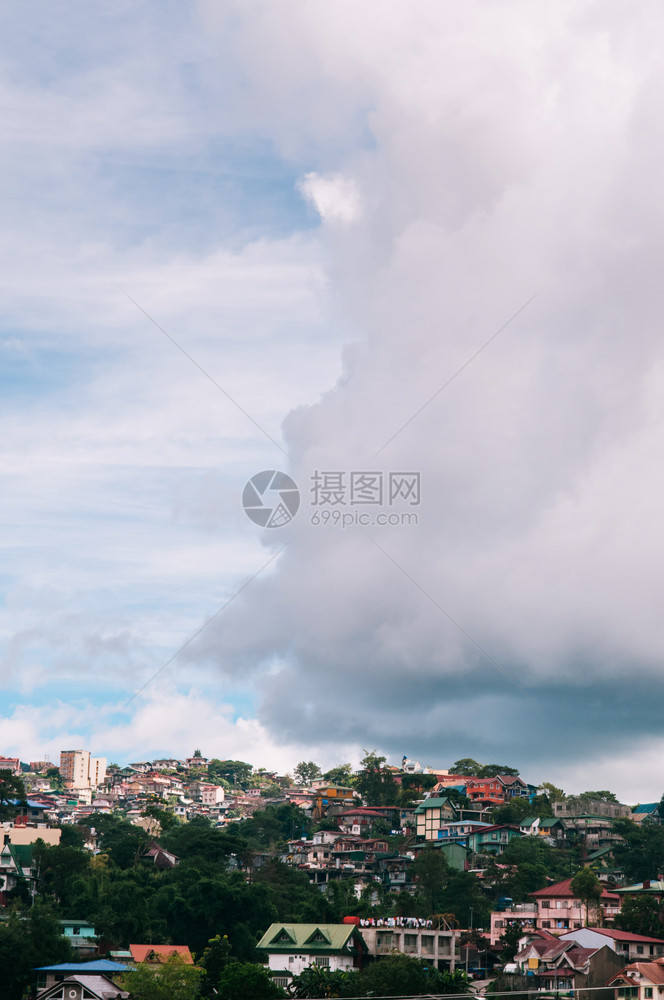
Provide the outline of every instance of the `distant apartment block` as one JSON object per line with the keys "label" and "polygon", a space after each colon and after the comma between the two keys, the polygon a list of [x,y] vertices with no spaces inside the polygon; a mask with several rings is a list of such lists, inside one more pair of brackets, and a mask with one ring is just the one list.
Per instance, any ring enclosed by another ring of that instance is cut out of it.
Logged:
{"label": "distant apartment block", "polygon": [[20,761],[18,758],[12,758],[0,756],[0,770],[9,770],[13,775],[18,776],[22,775]]}
{"label": "distant apartment block", "polygon": [[60,751],[60,773],[66,787],[71,790],[86,789],[95,789],[104,782],[106,771],[106,759],[91,757],[90,752],[83,750]]}

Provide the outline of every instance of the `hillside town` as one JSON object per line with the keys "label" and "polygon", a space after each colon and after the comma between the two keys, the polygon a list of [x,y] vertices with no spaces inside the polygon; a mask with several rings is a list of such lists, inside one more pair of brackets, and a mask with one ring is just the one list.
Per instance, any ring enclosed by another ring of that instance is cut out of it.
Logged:
{"label": "hillside town", "polygon": [[[198,749],[189,758],[110,763],[86,750],[62,750],[58,762],[1,757],[0,954],[3,934],[17,933],[41,910],[57,923],[52,952],[25,971],[18,997],[142,997],[138,976],[126,984],[130,971],[183,966],[201,978],[191,996],[215,996],[225,971],[263,976],[260,996],[343,996],[347,977],[375,976],[391,962],[413,960],[448,980],[428,984],[443,993],[492,988],[494,992],[599,991],[604,998],[652,1000],[664,991],[664,809],[660,800],[626,806],[607,790],[568,795],[548,782],[529,783],[512,767],[462,759],[447,767],[428,766],[404,756],[398,766],[369,751],[357,770],[345,763],[324,773],[314,762],[302,762],[285,776],[241,761],[209,759]],[[165,914],[160,895],[195,873],[237,890],[252,909],[261,890],[275,891],[271,907],[239,920],[237,904],[201,905],[201,926]],[[127,892],[130,884],[152,915],[138,918]],[[62,993],[62,982],[80,993]]]}

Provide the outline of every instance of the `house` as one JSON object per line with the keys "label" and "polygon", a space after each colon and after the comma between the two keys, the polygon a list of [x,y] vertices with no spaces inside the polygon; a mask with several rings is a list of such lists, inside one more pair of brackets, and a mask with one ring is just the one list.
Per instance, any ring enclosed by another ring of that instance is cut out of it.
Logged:
{"label": "house", "polygon": [[660,901],[664,896],[664,881],[653,879],[615,889],[616,893],[622,896],[632,895],[636,896],[647,895],[653,896]]}
{"label": "house", "polygon": [[617,975],[610,979],[607,985],[614,987],[614,994],[615,1000],[622,1000],[622,998],[632,998],[632,1000],[654,1000],[664,995],[664,958],[649,962],[638,962],[625,966]]}
{"label": "house", "polygon": [[128,971],[125,965],[104,959],[98,959],[82,963],[70,962],[41,967],[34,970],[37,976],[37,1000],[77,1000],[88,998],[92,1000],[115,1000],[115,998],[129,998],[130,994],[122,991],[113,982],[111,977],[120,975]]}
{"label": "house", "polygon": [[5,833],[5,842],[0,850],[0,906],[7,905],[11,900],[9,893],[25,884],[31,896],[34,896],[37,875],[37,871],[32,862],[32,845],[12,844]]}
{"label": "house", "polygon": [[97,938],[95,929],[93,925],[84,920],[59,920],[62,932],[78,956],[93,955],[97,950]]}
{"label": "house", "polygon": [[456,841],[467,846],[468,835],[482,829],[488,828],[491,824],[481,822],[473,820],[461,820],[443,824],[438,831],[438,839],[448,842]]}
{"label": "house", "polygon": [[180,956],[185,964],[193,964],[193,959],[188,946],[184,945],[163,945],[141,944],[130,944],[129,949],[131,953],[133,961],[136,963],[160,964],[166,962],[172,955],[176,954]]}
{"label": "house", "polygon": [[506,801],[505,786],[499,777],[491,777],[489,778],[472,778],[468,779],[466,789],[466,795],[471,801],[484,807],[503,805]]}
{"label": "house", "polygon": [[467,845],[473,853],[497,855],[502,854],[511,840],[520,838],[522,835],[518,827],[508,824],[492,824],[473,831],[467,836]]}
{"label": "house", "polygon": [[634,807],[630,818],[635,822],[642,823],[646,818],[652,821],[660,823],[662,822],[659,812],[660,802],[654,802],[656,803],[641,804]]}
{"label": "house", "polygon": [[620,957],[605,944],[599,948],[583,948],[574,941],[566,941],[555,939],[548,936],[531,940],[515,955],[515,962],[522,975],[533,976],[538,990],[557,991],[561,990],[580,991],[591,990],[603,1000],[613,1000],[612,994],[601,989],[610,977],[618,972],[621,961]]}
{"label": "house", "polygon": [[439,832],[444,825],[458,818],[458,813],[456,808],[447,797],[430,797],[419,804],[415,810],[416,832],[417,836],[429,841],[439,839]]}
{"label": "house", "polygon": [[[586,921],[585,907],[580,900],[574,897],[571,888],[571,878],[535,891],[529,894],[536,904],[538,909],[536,924],[536,928],[554,931],[563,931],[581,928]],[[600,899],[599,914],[604,922],[610,922],[620,910],[620,896],[603,888]]]}
{"label": "house", "polygon": [[331,971],[359,969],[363,958],[367,953],[367,946],[355,923],[330,924],[272,923],[257,945],[258,952],[267,957],[269,969],[277,985],[288,986],[293,976],[299,975],[305,968],[314,965]]}
{"label": "house", "polygon": [[655,938],[611,928],[599,927],[583,927],[561,935],[559,940],[573,940],[584,947],[600,947],[605,943],[622,957],[622,961],[629,960],[634,961],[664,958],[664,939]]}
{"label": "house", "polygon": [[529,785],[518,776],[506,775],[499,775],[497,780],[501,783],[506,801],[520,797],[528,798],[530,795]]}
{"label": "house", "polygon": [[143,856],[153,862],[158,869],[163,870],[173,868],[178,864],[180,859],[175,855],[162,847],[156,842],[153,841]]}
{"label": "house", "polygon": [[218,806],[224,803],[225,793],[223,787],[212,784],[199,782],[198,785],[198,793],[203,804],[210,806]]}
{"label": "house", "polygon": [[454,840],[442,840],[433,841],[412,845],[409,849],[409,853],[416,855],[425,848],[430,847],[440,851],[447,861],[448,865],[452,868],[461,871],[465,870],[468,865],[468,859],[471,852],[469,848],[462,843]]}
{"label": "house", "polygon": [[315,789],[313,796],[313,820],[318,820],[334,811],[334,807],[338,809],[347,809],[353,806],[359,797],[357,792],[351,788],[327,782]]}
{"label": "house", "polygon": [[385,807],[370,807],[359,806],[337,813],[333,816],[337,821],[342,832],[365,836],[369,835],[373,826],[378,822],[386,821],[390,822],[396,811],[398,817],[399,810]]}
{"label": "house", "polygon": [[557,845],[565,839],[565,830],[563,821],[554,817],[542,818],[534,816],[529,816],[521,820],[519,824],[520,833],[525,836],[539,836],[546,837],[548,842],[553,845]]}

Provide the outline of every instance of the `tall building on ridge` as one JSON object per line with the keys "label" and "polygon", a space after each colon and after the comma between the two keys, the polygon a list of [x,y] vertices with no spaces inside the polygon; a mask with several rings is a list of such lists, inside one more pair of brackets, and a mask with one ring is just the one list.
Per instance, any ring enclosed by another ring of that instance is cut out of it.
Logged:
{"label": "tall building on ridge", "polygon": [[66,787],[73,790],[90,788],[95,789],[104,781],[106,773],[106,759],[91,757],[90,752],[85,750],[69,750],[60,752],[60,773]]}

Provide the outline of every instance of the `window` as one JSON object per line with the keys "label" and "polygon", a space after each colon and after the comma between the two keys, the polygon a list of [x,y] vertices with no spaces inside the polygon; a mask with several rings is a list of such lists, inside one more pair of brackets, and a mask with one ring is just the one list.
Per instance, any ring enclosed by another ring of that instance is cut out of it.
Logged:
{"label": "window", "polygon": [[543,909],[549,909],[551,904],[549,900],[542,900],[541,905]]}
{"label": "window", "polygon": [[652,987],[646,987],[644,991],[645,996],[646,1000],[651,1000],[651,999],[653,995],[653,991]]}
{"label": "window", "polygon": [[278,986],[284,988],[288,987],[290,982],[290,978],[286,977],[274,977],[273,982]]}
{"label": "window", "polygon": [[330,960],[329,956],[315,956],[313,964],[321,968],[329,968],[330,964]]}
{"label": "window", "polygon": [[640,945],[637,945],[636,949],[637,953],[642,955],[644,952],[644,946]]}

